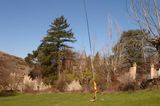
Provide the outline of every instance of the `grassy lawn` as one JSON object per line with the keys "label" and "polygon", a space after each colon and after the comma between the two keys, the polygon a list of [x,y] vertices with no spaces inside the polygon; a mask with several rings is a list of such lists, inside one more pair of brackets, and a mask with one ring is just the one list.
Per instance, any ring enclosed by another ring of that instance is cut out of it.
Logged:
{"label": "grassy lawn", "polygon": [[91,94],[77,93],[59,93],[41,94],[19,94],[15,96],[4,97],[0,97],[0,106],[160,106],[160,90],[144,90],[146,91],[129,92],[121,93],[123,92],[114,93],[98,94],[98,100],[94,102],[90,102],[89,100],[90,100],[92,96]]}

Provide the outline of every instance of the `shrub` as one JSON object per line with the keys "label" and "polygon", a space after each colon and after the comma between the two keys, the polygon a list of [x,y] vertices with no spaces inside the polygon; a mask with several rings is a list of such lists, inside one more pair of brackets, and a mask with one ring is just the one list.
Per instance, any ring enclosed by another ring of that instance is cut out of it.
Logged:
{"label": "shrub", "polygon": [[63,77],[61,76],[59,80],[57,80],[56,85],[56,87],[59,91],[64,92],[66,87],[66,83]]}
{"label": "shrub", "polygon": [[16,94],[16,92],[12,90],[2,90],[0,93],[0,97],[3,96],[15,96]]}
{"label": "shrub", "polygon": [[139,89],[139,85],[135,82],[129,82],[125,84],[124,83],[119,86],[119,90],[122,91],[134,91]]}

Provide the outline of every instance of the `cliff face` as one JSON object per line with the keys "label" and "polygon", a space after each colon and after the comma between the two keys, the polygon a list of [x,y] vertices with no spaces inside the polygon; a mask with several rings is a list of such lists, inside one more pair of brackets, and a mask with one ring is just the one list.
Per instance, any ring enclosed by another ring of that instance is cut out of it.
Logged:
{"label": "cliff face", "polygon": [[0,51],[0,72],[3,73],[13,73],[24,74],[28,74],[30,69],[30,68],[24,60],[23,58],[22,60],[22,58],[11,55],[8,54]]}

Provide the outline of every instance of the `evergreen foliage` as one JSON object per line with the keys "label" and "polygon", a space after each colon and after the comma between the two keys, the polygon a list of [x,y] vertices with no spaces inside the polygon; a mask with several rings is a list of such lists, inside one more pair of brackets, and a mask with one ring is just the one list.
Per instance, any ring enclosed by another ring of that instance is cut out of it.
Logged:
{"label": "evergreen foliage", "polygon": [[42,76],[44,79],[45,83],[53,85],[55,81],[59,78],[62,71],[62,63],[65,57],[65,51],[68,49],[73,48],[67,44],[71,42],[72,43],[76,41],[76,40],[73,33],[72,34],[72,29],[69,28],[70,25],[67,22],[67,21],[64,16],[62,16],[57,18],[51,23],[50,28],[47,32],[47,36],[43,38],[42,42],[36,51],[33,51],[33,54],[29,54],[27,58],[26,57],[26,61],[34,63],[35,62],[41,65],[43,69],[42,70]]}
{"label": "evergreen foliage", "polygon": [[145,60],[149,54],[149,53],[153,51],[153,48],[149,42],[145,39],[148,34],[149,33],[144,33],[144,31],[140,30],[130,30],[126,32],[123,32],[123,33],[118,43],[114,46],[113,50],[114,54],[114,56],[118,56],[121,58],[118,60],[122,62],[120,66],[120,67],[124,69],[124,68],[128,70],[130,66],[131,67],[132,66],[134,62],[136,62],[138,66],[144,65],[145,61]]}

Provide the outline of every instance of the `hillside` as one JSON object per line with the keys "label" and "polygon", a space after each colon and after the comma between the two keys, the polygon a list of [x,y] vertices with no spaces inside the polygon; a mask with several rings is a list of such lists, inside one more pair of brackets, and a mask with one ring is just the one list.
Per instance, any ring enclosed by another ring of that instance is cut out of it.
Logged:
{"label": "hillside", "polygon": [[9,73],[13,72],[21,74],[28,74],[29,70],[29,67],[24,60],[25,59],[23,59],[19,57],[14,56],[3,52],[1,50],[0,52],[0,72],[9,72]]}

